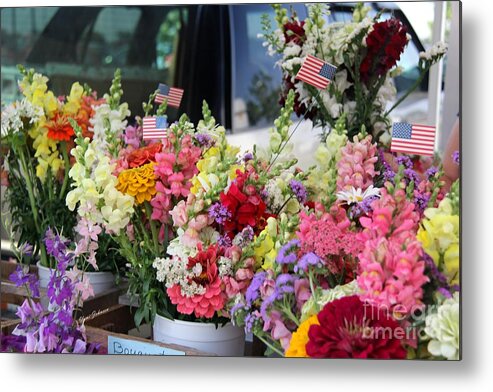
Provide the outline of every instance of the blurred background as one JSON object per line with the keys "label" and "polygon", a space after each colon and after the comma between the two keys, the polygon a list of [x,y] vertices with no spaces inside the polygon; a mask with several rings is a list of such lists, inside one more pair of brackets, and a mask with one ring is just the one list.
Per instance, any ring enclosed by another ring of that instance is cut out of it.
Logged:
{"label": "blurred background", "polygon": [[[50,87],[57,93],[67,93],[75,80],[88,84],[102,95],[109,87],[115,68],[122,68],[124,100],[129,102],[132,115],[142,115],[142,103],[160,82],[185,89],[181,109],[169,109],[169,118],[174,121],[181,113],[187,113],[195,123],[201,117],[202,99],[207,100],[217,120],[227,128],[231,142],[249,148],[256,143],[261,145],[267,141],[268,129],[279,112],[280,69],[273,67],[276,59],[267,55],[260,38],[262,14],[274,15],[269,4],[121,6],[1,8],[1,104],[7,104],[19,98],[17,64],[33,67],[50,78]],[[458,1],[419,1],[415,2],[371,2],[372,14],[384,9],[383,19],[394,15],[405,23],[412,38],[399,63],[405,71],[394,80],[399,96],[418,78],[417,66],[420,52],[430,47],[433,42],[442,40],[448,43],[449,51],[444,61],[432,68],[417,90],[393,114],[393,120],[437,125],[437,151],[443,151],[450,131],[459,111],[459,29],[460,13]],[[309,124],[303,124],[297,132],[299,151],[309,153],[318,141]],[[353,3],[332,3],[328,23],[351,19]],[[305,4],[297,3],[291,5],[302,20],[307,13]]]}

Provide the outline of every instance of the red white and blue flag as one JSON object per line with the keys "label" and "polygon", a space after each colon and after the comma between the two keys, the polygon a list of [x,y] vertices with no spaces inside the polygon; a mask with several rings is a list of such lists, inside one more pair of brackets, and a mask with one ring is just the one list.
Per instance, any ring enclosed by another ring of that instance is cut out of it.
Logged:
{"label": "red white and blue flag", "polygon": [[435,144],[436,126],[433,126],[412,124],[402,123],[394,123],[393,126],[391,146],[391,152],[398,152],[420,155],[433,156]]}
{"label": "red white and blue flag", "polygon": [[308,55],[303,63],[301,68],[295,78],[305,82],[320,89],[325,89],[333,79],[338,68],[318,58],[311,55]]}
{"label": "red white and blue flag", "polygon": [[159,104],[167,100],[168,106],[179,108],[180,106],[184,91],[183,89],[171,87],[165,84],[161,83],[158,86],[158,90],[157,94],[155,98],[155,102]]}
{"label": "red white and blue flag", "polygon": [[162,139],[166,137],[167,133],[168,124],[166,116],[149,116],[143,118],[143,140]]}

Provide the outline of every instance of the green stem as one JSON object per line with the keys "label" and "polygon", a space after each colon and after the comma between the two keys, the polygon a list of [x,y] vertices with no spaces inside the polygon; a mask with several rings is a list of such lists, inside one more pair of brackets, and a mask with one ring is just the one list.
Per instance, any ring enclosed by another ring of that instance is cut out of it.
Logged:
{"label": "green stem", "polygon": [[417,80],[395,104],[386,112],[384,116],[386,117],[398,106],[418,87],[421,83],[426,73],[429,69],[431,67],[427,66],[421,73]]}
{"label": "green stem", "polygon": [[156,222],[151,219],[152,213],[151,205],[147,202],[144,203],[147,217],[150,224],[153,242],[156,254],[157,256],[159,252],[159,245],[157,228],[156,227],[155,223]]}
{"label": "green stem", "polygon": [[273,351],[282,357],[284,357],[284,353],[280,351],[280,350],[276,348],[266,340],[259,335],[256,335],[259,340],[260,340]]}
{"label": "green stem", "polygon": [[65,193],[69,180],[69,175],[70,161],[68,156],[66,143],[67,142],[63,141],[61,143],[61,147],[62,153],[64,160],[64,168],[65,172],[63,184],[61,190],[59,197],[61,199],[65,197]]}

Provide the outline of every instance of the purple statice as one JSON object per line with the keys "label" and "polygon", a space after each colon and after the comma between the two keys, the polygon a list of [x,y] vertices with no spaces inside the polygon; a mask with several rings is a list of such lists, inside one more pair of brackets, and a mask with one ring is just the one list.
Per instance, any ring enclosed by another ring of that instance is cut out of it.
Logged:
{"label": "purple statice", "polygon": [[393,183],[394,178],[396,174],[389,163],[385,160],[384,153],[384,149],[380,148],[378,153],[379,157],[379,159],[383,167],[383,176],[385,181],[388,181]]}
{"label": "purple statice", "polygon": [[241,232],[237,234],[233,240],[232,244],[241,248],[243,248],[247,245],[253,240],[254,236],[254,231],[252,227],[250,226],[246,226]]}
{"label": "purple statice", "polygon": [[215,142],[210,135],[203,133],[199,133],[195,135],[195,138],[200,146],[203,147],[208,148],[212,147],[215,143]]}
{"label": "purple statice", "polygon": [[438,168],[435,166],[433,166],[426,170],[426,177],[429,179],[434,178],[438,172]]}
{"label": "purple statice", "polygon": [[299,181],[295,179],[291,179],[289,182],[289,186],[291,190],[299,202],[299,203],[303,204],[306,202],[307,198],[307,193],[306,189],[303,184]]}
{"label": "purple statice", "polygon": [[396,162],[399,166],[402,165],[407,169],[412,169],[413,165],[412,161],[411,160],[408,156],[404,155],[403,155],[396,158]]}
{"label": "purple statice", "polygon": [[228,234],[225,234],[219,237],[217,242],[219,246],[224,248],[228,248],[232,246],[232,241]]}
{"label": "purple statice", "polygon": [[415,206],[416,206],[418,212],[422,215],[427,207],[430,200],[430,195],[422,193],[416,192],[415,191],[415,196],[413,201]]}
{"label": "purple statice", "polygon": [[260,288],[266,279],[268,274],[264,271],[258,271],[254,276],[251,282],[246,291],[245,296],[246,301],[248,306],[250,306],[259,298],[260,294]]}
{"label": "purple statice", "polygon": [[303,271],[307,271],[310,266],[322,266],[322,261],[319,256],[312,252],[309,252],[302,256],[301,258],[295,266],[294,268],[294,272]]}
{"label": "purple statice", "polygon": [[220,203],[216,201],[209,209],[209,216],[214,219],[216,223],[220,225],[224,224],[227,220],[231,219],[232,215],[230,211],[224,206]]}
{"label": "purple statice", "polygon": [[246,163],[247,162],[254,159],[254,157],[252,153],[251,152],[247,152],[247,154],[246,152],[242,158],[242,161]]}
{"label": "purple statice", "polygon": [[276,258],[276,262],[279,264],[293,264],[297,262],[298,257],[297,253],[299,249],[300,245],[300,241],[297,239],[293,239],[281,247]]}
{"label": "purple statice", "polygon": [[453,152],[452,157],[453,161],[456,165],[460,165],[460,154],[458,150],[457,150]]}
{"label": "purple statice", "polygon": [[406,168],[404,171],[404,173],[405,179],[408,184],[412,181],[417,186],[420,182],[420,180],[418,174],[411,168]]}
{"label": "purple statice", "polygon": [[33,298],[39,298],[40,294],[39,287],[39,281],[35,274],[26,273],[21,265],[19,265],[16,270],[9,276],[9,280],[13,282],[17,287],[20,287],[26,285],[29,289]]}

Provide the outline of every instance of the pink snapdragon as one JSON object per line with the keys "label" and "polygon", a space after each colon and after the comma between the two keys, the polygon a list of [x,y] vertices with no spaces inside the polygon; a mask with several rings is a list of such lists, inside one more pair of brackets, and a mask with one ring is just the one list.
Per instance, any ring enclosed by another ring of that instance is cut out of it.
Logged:
{"label": "pink snapdragon", "polygon": [[373,184],[373,178],[379,173],[375,169],[375,164],[378,160],[376,143],[372,145],[371,136],[368,136],[360,142],[355,135],[353,142],[349,142],[341,151],[341,157],[337,164],[338,173],[337,186],[338,191],[349,189],[352,187],[364,190]]}

